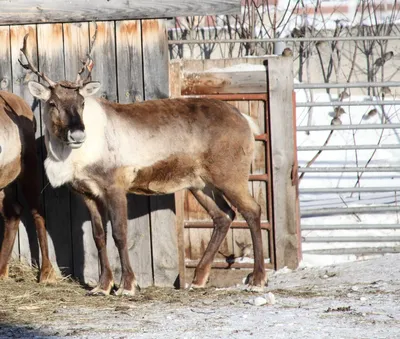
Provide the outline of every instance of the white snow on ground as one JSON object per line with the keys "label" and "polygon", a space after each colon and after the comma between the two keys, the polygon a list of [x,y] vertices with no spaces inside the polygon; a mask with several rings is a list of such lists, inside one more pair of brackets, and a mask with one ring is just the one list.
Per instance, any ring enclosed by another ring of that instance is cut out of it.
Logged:
{"label": "white snow on ground", "polygon": [[[373,154],[375,150],[357,150],[323,151],[311,167],[365,167],[368,163],[368,167],[381,166],[379,167],[400,166],[400,148],[398,149],[379,149]],[[396,206],[398,198],[396,192],[380,192],[382,193],[300,194],[301,211],[310,208],[326,208],[367,206]],[[390,129],[383,130],[358,130],[334,131],[328,145],[352,145],[399,144],[400,136],[400,130]],[[314,243],[303,242],[303,259],[306,264],[313,265],[324,265],[344,261],[358,260],[358,255],[335,255],[337,256],[307,254],[308,250],[340,248],[400,246],[399,242]],[[300,220],[303,225],[318,224],[399,224],[399,213],[393,213],[369,214],[330,215],[317,217],[304,217]],[[346,106],[345,102],[349,100],[354,101],[373,100],[368,97],[352,96],[344,101],[343,108],[346,113],[341,116],[342,124],[380,124],[382,120],[382,109],[378,106]],[[354,187],[357,181],[357,173],[306,173],[300,183],[300,188]],[[366,230],[302,231],[302,237],[373,236],[400,236],[399,230],[373,230]],[[400,172],[380,172],[371,173],[367,172],[362,174],[359,187],[400,187]],[[320,146],[325,143],[330,131],[312,131],[308,134],[304,132],[297,132],[297,146]],[[311,125],[330,125],[333,115],[333,107],[313,107]],[[386,105],[385,110],[386,117],[393,123],[399,123],[399,106]],[[298,151],[299,165],[304,168],[317,151]],[[308,108],[297,108],[297,126],[307,126]],[[326,102],[330,100],[329,95],[321,92],[314,93],[314,101]],[[305,90],[296,90],[296,102],[307,102]],[[365,115],[373,109],[377,109],[378,113],[367,120]],[[331,99],[337,102],[337,90],[331,90]],[[390,95],[388,100],[394,100]]]}
{"label": "white snow on ground", "polygon": [[[71,338],[103,339],[108,338],[196,338],[230,338],[234,339],[251,338],[259,339],[268,338],[307,338],[314,339],[333,338],[358,339],[362,338],[375,339],[393,339],[400,338],[400,272],[399,267],[400,255],[396,254],[366,261],[362,261],[321,268],[307,268],[294,271],[284,270],[272,274],[267,291],[263,294],[254,294],[243,291],[237,294],[238,288],[221,289],[221,293],[225,293],[222,298],[213,299],[209,290],[190,292],[203,297],[172,303],[156,300],[136,303],[126,298],[120,309],[109,307],[105,298],[104,306],[95,310],[83,307],[61,306],[56,311],[57,319],[35,324],[29,328],[0,327],[0,337]],[[258,296],[268,296],[267,292],[274,294],[275,303],[267,303],[256,307],[253,302]],[[170,294],[182,294],[186,292],[170,290]],[[237,292],[229,294],[230,290]]]}

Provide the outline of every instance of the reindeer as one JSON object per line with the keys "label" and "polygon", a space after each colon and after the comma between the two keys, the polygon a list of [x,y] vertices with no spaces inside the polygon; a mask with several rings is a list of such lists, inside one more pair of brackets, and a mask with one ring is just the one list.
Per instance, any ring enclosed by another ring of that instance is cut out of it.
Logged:
{"label": "reindeer", "polygon": [[47,238],[44,220],[40,211],[36,148],[35,143],[35,126],[33,113],[27,104],[22,99],[15,95],[4,91],[0,91],[0,212],[4,219],[4,237],[0,253],[0,278],[8,278],[8,263],[12,250],[19,224],[22,207],[15,198],[12,183],[18,182],[29,205],[36,228],[41,250],[42,262],[39,279],[40,282],[55,282],[56,276],[49,259]]}
{"label": "reindeer", "polygon": [[266,280],[260,223],[261,208],[248,192],[248,177],[254,149],[254,134],[258,134],[256,124],[232,106],[222,101],[207,99],[165,99],[125,104],[111,102],[93,97],[100,87],[100,82],[91,81],[91,68],[88,67],[88,76],[83,80],[79,74],[76,82],[64,81],[54,82],[36,69],[26,55],[26,37],[22,50],[28,64],[20,63],[47,82],[48,86],[31,80],[28,85],[31,94],[44,103],[44,116],[45,142],[48,153],[44,166],[51,186],[56,187],[67,184],[82,196],[91,216],[93,235],[97,248],[101,267],[99,283],[89,294],[108,295],[114,285],[113,276],[107,256],[103,221],[109,216],[112,226],[112,235],[119,252],[122,274],[117,295],[134,295],[137,286],[136,279],[129,260],[127,244],[127,193],[153,195],[173,193],[188,188],[213,219],[214,230],[207,248],[195,271],[191,287],[196,288],[204,287],[209,277],[212,261],[236,214],[228,201],[244,216],[250,228],[255,260],[253,273],[249,280],[250,289],[264,288]]}

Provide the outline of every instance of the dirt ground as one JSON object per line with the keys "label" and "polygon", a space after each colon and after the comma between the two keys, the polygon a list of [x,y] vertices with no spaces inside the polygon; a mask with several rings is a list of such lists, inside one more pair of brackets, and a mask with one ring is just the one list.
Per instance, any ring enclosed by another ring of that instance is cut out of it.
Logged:
{"label": "dirt ground", "polygon": [[[9,280],[0,282],[0,337],[40,338],[44,337],[61,338],[270,338],[400,338],[400,255],[388,255],[375,259],[320,268],[304,268],[293,271],[285,270],[271,274],[270,281],[265,293],[254,294],[243,290],[243,286],[221,289],[211,288],[195,291],[154,288],[143,289],[136,297],[89,297],[84,294],[88,291],[76,283],[65,280],[53,286],[37,285],[33,272],[22,265],[13,265]],[[255,298],[265,296],[268,291],[274,295],[276,303],[269,303],[259,306],[254,305]]]}

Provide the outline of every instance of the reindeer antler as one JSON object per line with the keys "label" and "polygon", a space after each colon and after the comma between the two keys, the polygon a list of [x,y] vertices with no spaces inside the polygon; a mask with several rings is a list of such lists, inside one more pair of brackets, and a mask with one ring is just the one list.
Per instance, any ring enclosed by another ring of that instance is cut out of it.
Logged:
{"label": "reindeer antler", "polygon": [[23,54],[25,57],[28,63],[27,64],[23,64],[21,60],[19,58],[18,60],[21,66],[25,69],[30,70],[48,83],[50,87],[54,87],[57,83],[53,81],[42,72],[39,72],[29,59],[27,53],[27,40],[30,34],[26,34],[24,38],[23,45],[24,46],[20,49]]}
{"label": "reindeer antler", "polygon": [[[87,54],[87,59],[85,60],[81,60],[81,61],[83,65],[81,69],[79,71],[77,76],[76,83],[80,85],[83,85],[91,81],[91,74],[94,64],[92,57],[93,48],[97,37],[97,23],[93,23],[95,24],[95,30],[90,42],[89,46],[89,50]],[[80,75],[85,71],[85,68],[88,72],[87,78],[83,80]]]}

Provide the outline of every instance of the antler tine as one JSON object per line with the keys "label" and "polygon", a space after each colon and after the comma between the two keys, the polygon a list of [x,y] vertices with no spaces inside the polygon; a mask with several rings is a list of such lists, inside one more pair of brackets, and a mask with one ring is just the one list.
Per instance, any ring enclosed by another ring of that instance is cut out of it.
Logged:
{"label": "antler tine", "polygon": [[26,34],[24,37],[23,43],[23,47],[20,49],[23,54],[25,57],[28,63],[27,64],[23,64],[21,60],[19,58],[18,60],[21,66],[25,69],[30,70],[48,83],[50,87],[54,87],[57,83],[53,81],[42,72],[39,72],[29,59],[27,53],[27,40],[30,34]]}
{"label": "antler tine", "polygon": [[[90,42],[89,49],[86,60],[81,60],[83,66],[78,72],[76,83],[82,86],[83,85],[91,81],[91,75],[94,64],[94,63],[92,59],[93,48],[97,37],[97,24],[98,23],[94,22],[95,26],[95,30]],[[88,73],[85,79],[83,80],[81,76],[81,75],[85,70],[85,68],[88,72]]]}

